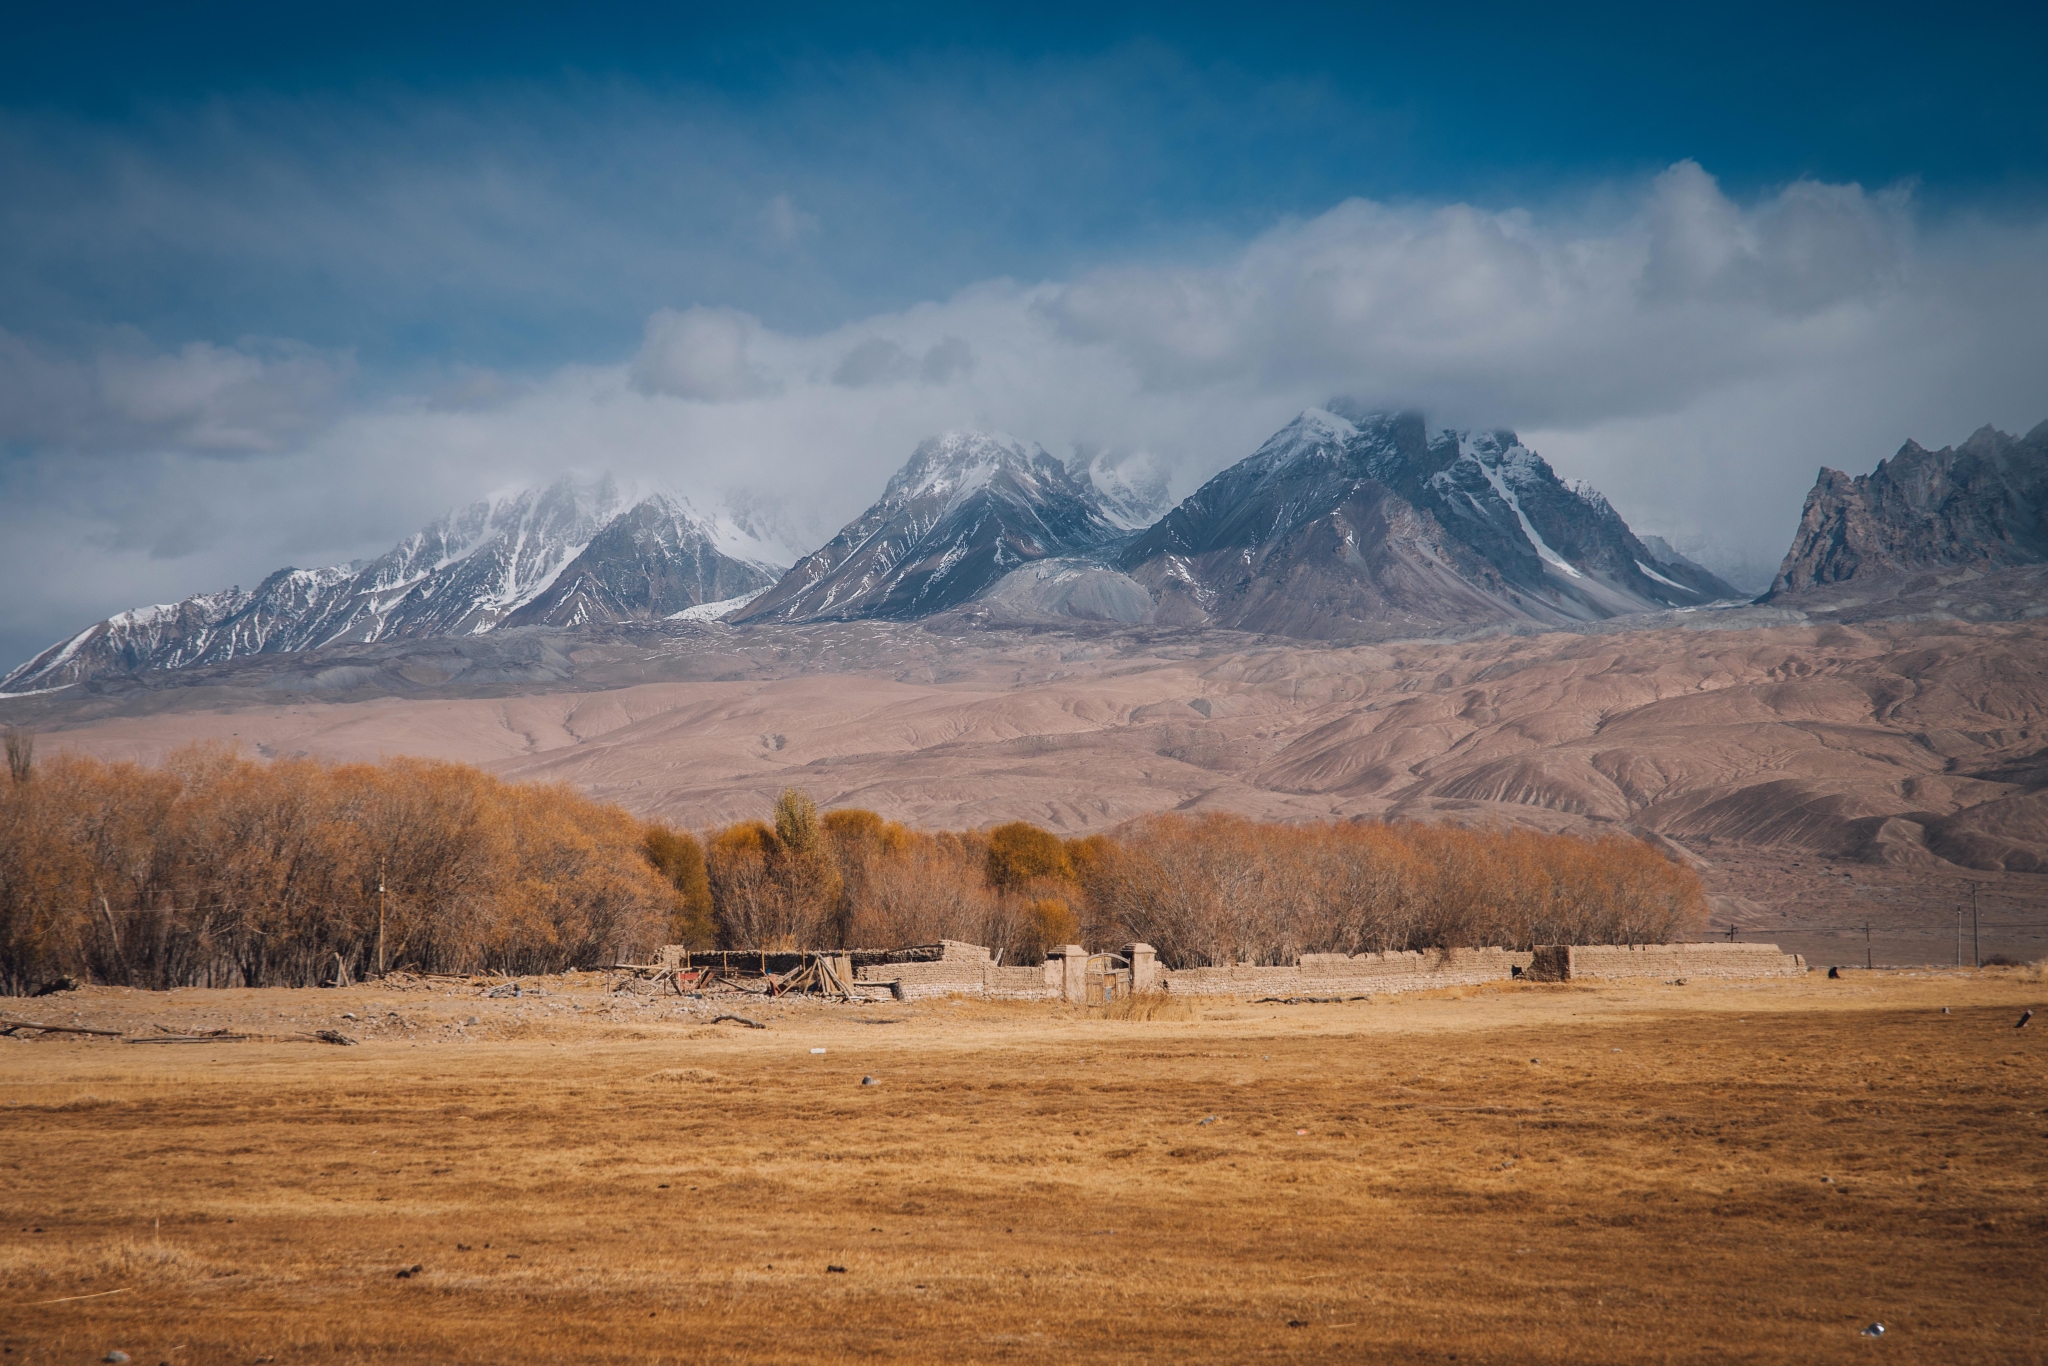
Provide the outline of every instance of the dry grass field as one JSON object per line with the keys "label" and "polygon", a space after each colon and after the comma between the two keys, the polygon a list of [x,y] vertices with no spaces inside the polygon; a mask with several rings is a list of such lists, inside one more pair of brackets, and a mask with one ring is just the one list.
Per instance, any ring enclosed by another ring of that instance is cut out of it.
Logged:
{"label": "dry grass field", "polygon": [[1864,974],[1763,983],[1492,988],[1340,1005],[1206,1005],[1182,1018],[1110,1019],[1076,1009],[967,1003],[756,1008],[761,1031],[600,993],[595,979],[554,980],[519,1000],[395,990],[137,993],[104,989],[6,1005],[0,1014],[125,1029],[350,1030],[362,1047],[257,1041],[147,1047],[75,1036],[0,1043],[0,1363],[91,1362],[118,1348],[138,1363],[1260,1360],[1644,1362],[2041,1362],[2048,1353],[2048,1017],[2015,1031],[2021,1008],[2048,1004],[2048,984],[2028,972]]}

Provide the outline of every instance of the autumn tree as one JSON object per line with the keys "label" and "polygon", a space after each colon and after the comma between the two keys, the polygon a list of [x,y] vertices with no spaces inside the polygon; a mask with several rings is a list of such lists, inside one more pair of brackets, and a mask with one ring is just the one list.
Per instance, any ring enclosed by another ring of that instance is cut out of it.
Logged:
{"label": "autumn tree", "polygon": [[1069,878],[1072,872],[1063,842],[1056,836],[1027,822],[1018,821],[1000,825],[989,832],[985,874],[991,886],[1000,889],[1015,888],[1035,878]]}
{"label": "autumn tree", "polygon": [[1024,939],[1028,950],[1041,958],[1055,948],[1076,942],[1081,934],[1080,920],[1065,900],[1055,897],[1041,897],[1031,901],[1027,907],[1023,927]]}
{"label": "autumn tree", "polygon": [[656,942],[675,891],[647,864],[637,820],[564,787],[512,786],[466,766],[415,760],[335,767],[308,760],[253,761],[225,749],[181,751],[160,769],[62,756],[0,794],[0,981],[16,991],[62,973],[133,985],[311,985],[373,968],[380,884],[384,885],[386,961],[392,966],[459,972],[489,966],[529,972],[595,964]]}
{"label": "autumn tree", "polygon": [[717,928],[713,915],[713,903],[703,848],[694,836],[659,824],[649,824],[643,838],[643,849],[649,862],[675,891],[675,902],[668,917],[668,942],[698,949],[711,948],[717,943]]}

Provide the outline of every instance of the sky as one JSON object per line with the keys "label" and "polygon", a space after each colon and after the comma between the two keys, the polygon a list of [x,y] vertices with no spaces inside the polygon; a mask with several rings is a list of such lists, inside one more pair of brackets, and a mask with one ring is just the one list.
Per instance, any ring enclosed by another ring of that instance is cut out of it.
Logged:
{"label": "sky", "polygon": [[800,553],[862,509],[920,438],[953,427],[995,428],[1065,455],[1146,456],[1185,494],[1305,408],[1337,396],[1425,411],[1433,426],[1511,427],[1565,475],[1592,481],[1631,521],[1741,579],[1769,578],[1822,464],[1862,474],[1910,438],[1932,447],[2048,420],[2048,125],[2037,93],[2048,19],[2030,7],[1734,5],[1650,13],[1649,7],[1038,5],[995,14],[941,5],[644,7],[367,3],[329,12],[268,5],[33,7],[0,50],[0,670],[113,611],[376,553],[455,504],[566,473],[601,474],[756,510]]}

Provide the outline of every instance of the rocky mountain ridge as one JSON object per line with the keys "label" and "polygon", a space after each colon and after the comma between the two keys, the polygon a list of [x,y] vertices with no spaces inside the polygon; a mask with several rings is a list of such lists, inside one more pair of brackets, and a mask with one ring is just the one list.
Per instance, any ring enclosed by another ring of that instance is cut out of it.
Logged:
{"label": "rocky mountain ridge", "polygon": [[1955,569],[1997,570],[2048,562],[2048,422],[2042,422],[2021,438],[1986,425],[1961,445],[1930,452],[1912,440],[1865,477],[1823,467],[1805,501],[1799,526],[1766,602],[1836,585],[1894,578],[1917,571]]}

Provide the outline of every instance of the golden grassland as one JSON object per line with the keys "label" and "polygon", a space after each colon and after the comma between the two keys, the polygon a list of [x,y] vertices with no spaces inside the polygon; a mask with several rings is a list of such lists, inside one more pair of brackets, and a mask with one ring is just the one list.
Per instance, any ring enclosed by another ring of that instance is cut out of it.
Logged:
{"label": "golden grassland", "polygon": [[343,1010],[385,1024],[359,1048],[273,1042],[143,1047],[77,1037],[0,1045],[0,1362],[87,1362],[118,1348],[138,1362],[461,1362],[1279,1360],[1646,1362],[2043,1361],[2048,1340],[2048,1017],[2015,1031],[2019,1011],[2048,995],[2038,972],[1877,973],[1771,982],[1492,987],[1338,1005],[1217,1004],[1108,1017],[1074,1008],[965,1002],[772,1009],[758,1031],[606,998],[558,979],[538,1002],[355,990],[140,993],[106,989],[6,1005],[5,1014],[124,1027],[237,1024],[261,1033],[333,1024]]}

